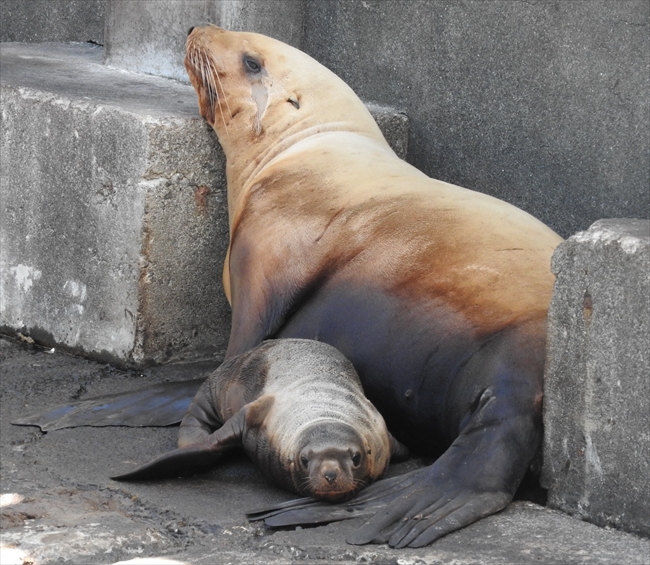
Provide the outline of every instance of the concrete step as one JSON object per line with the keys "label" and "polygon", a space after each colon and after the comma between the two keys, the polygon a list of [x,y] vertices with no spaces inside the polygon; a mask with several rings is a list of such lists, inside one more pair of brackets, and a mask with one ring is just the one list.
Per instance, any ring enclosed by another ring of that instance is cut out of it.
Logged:
{"label": "concrete step", "polygon": [[[198,115],[195,92],[189,85],[172,80],[103,67],[101,48],[86,44],[3,44],[1,54],[2,155],[0,229],[0,331],[25,334],[47,346],[60,346],[95,357],[136,364],[212,356],[225,348],[229,331],[229,309],[221,290],[221,271],[228,239],[224,158],[214,133]],[[371,111],[398,154],[406,155],[408,123],[406,116],[394,110],[373,106]]]}

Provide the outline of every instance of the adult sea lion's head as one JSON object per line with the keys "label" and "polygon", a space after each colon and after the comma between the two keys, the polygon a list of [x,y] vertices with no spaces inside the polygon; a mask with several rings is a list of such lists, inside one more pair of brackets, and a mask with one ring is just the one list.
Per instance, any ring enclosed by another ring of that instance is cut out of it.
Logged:
{"label": "adult sea lion's head", "polygon": [[197,91],[200,114],[214,127],[229,160],[233,151],[260,154],[279,143],[286,147],[305,137],[324,131],[337,130],[356,131],[383,138],[372,117],[353,91],[333,73],[306,54],[284,43],[259,34],[227,31],[213,25],[193,27],[187,37],[185,65],[192,84]]}

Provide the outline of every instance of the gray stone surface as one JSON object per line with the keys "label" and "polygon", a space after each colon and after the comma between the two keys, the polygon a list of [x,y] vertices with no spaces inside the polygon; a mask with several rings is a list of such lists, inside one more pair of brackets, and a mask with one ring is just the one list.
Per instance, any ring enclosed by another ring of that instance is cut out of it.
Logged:
{"label": "gray stone surface", "polygon": [[2,203],[0,223],[0,257],[2,288],[0,324],[5,330],[20,331],[47,345],[62,345],[94,355],[137,363],[210,355],[225,347],[229,329],[229,310],[220,290],[220,275],[227,242],[227,214],[225,208],[224,158],[214,135],[197,114],[195,94],[190,86],[159,78],[108,70],[101,65],[101,49],[82,44],[4,44],[2,52]]}
{"label": "gray stone surface", "polygon": [[552,268],[557,277],[549,314],[549,334],[544,407],[545,426],[543,483],[549,490],[549,505],[601,525],[610,525],[650,536],[650,346],[650,220],[602,220],[560,245],[553,256]]}
{"label": "gray stone surface", "polygon": [[[85,44],[4,44],[1,55],[2,106],[0,241],[0,331],[23,332],[45,345],[64,345],[76,351],[129,363],[162,362],[177,359],[210,356],[226,348],[231,316],[221,288],[221,272],[228,240],[224,157],[213,132],[198,115],[196,97],[192,87],[172,80],[110,69],[101,64],[101,49]],[[405,156],[408,132],[406,115],[374,105],[370,109],[398,154]]]}
{"label": "gray stone surface", "polygon": [[100,44],[104,43],[104,20],[106,0],[1,0],[0,5],[0,41],[5,42],[85,42],[90,41]]}
{"label": "gray stone surface", "polygon": [[186,0],[182,2],[165,0],[109,0],[107,6],[106,44],[105,59],[106,64],[130,70],[148,73],[188,82],[183,63],[185,41],[189,27],[202,23],[213,23],[226,28],[264,33],[297,47],[302,43],[303,23],[303,2],[294,0]]}
{"label": "gray stone surface", "polygon": [[[248,0],[177,2],[170,0],[109,1],[108,62],[184,79],[180,50],[188,27],[206,19],[229,28],[262,32],[299,46],[339,75],[364,99],[405,110],[411,121],[409,160],[428,175],[502,198],[530,212],[566,237],[604,217],[650,217],[648,153],[650,149],[650,4],[645,0],[591,0],[579,2],[533,2],[525,0],[472,0],[461,2],[442,0],[330,0],[323,2]],[[305,23],[301,42],[298,24]]]}
{"label": "gray stone surface", "polygon": [[[235,454],[211,472],[191,478],[143,483],[116,483],[107,477],[152,457],[174,446],[176,429],[79,428],[42,434],[37,428],[11,426],[9,421],[27,410],[35,410],[74,398],[84,398],[113,391],[133,389],[150,383],[205,376],[212,367],[208,364],[174,364],[136,372],[123,372],[104,364],[63,355],[44,353],[0,339],[1,400],[0,433],[1,490],[9,496],[2,500],[2,565],[36,564],[102,565],[148,557],[165,558],[184,565],[261,564],[371,563],[377,565],[493,565],[535,563],[547,565],[647,565],[650,541],[619,531],[599,527],[528,502],[512,503],[505,511],[445,537],[423,549],[392,550],[386,546],[348,546],[343,538],[361,523],[360,519],[314,528],[272,532],[246,521],[243,512],[292,497],[268,484],[262,475],[243,457]],[[414,460],[392,467],[390,473],[400,474],[423,464]]]}

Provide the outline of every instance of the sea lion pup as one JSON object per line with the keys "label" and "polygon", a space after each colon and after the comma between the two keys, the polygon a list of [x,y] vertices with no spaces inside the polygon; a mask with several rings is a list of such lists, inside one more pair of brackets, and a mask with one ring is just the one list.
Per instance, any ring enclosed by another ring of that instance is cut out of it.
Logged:
{"label": "sea lion pup", "polygon": [[181,423],[177,449],[131,472],[114,478],[120,480],[136,480],[187,475],[213,466],[225,451],[241,446],[252,460],[279,486],[299,494],[330,502],[346,500],[383,474],[391,458],[404,459],[409,452],[389,434],[382,417],[364,395],[360,381],[351,363],[332,346],[311,340],[288,339],[266,341],[254,349],[226,361],[201,386]]}
{"label": "sea lion pup", "polygon": [[232,308],[232,325],[226,358],[238,355],[270,337],[314,338],[335,346],[354,364],[367,395],[383,415],[391,432],[412,450],[441,456],[430,466],[412,474],[378,482],[342,506],[291,504],[261,515],[269,525],[296,524],[375,515],[346,540],[351,543],[385,542],[395,547],[419,547],[507,506],[539,447],[542,434],[541,405],[547,310],[554,280],[549,260],[561,237],[527,213],[490,196],[431,179],[395,155],[362,102],[342,80],[303,52],[270,38],[250,33],[229,32],[214,26],[200,26],[189,32],[185,64],[197,94],[200,113],[213,127],[226,154],[230,244],[224,270],[224,287]]}

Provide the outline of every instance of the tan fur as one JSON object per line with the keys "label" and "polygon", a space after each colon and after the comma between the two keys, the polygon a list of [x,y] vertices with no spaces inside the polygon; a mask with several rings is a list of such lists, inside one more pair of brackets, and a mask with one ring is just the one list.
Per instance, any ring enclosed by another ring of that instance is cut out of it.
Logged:
{"label": "tan fur", "polygon": [[[263,309],[265,281],[278,277],[278,271],[286,271],[287,286],[298,285],[326,265],[336,264],[340,276],[354,280],[360,264],[364,273],[371,271],[378,289],[413,296],[439,296],[481,333],[490,333],[546,311],[554,278],[549,270],[550,256],[561,238],[532,216],[500,200],[430,178],[395,156],[366,108],[346,84],[306,54],[270,38],[256,34],[227,32],[213,26],[194,31],[188,38],[187,70],[199,96],[199,109],[216,130],[227,157],[228,194],[231,246],[224,268],[224,284],[229,301],[233,301],[233,288],[242,283],[261,289],[251,297],[255,303],[246,306],[251,312]],[[215,110],[192,63],[193,52],[209,59],[219,75],[219,101]],[[242,68],[241,58],[247,53],[256,56],[264,65],[266,75],[251,79]],[[253,273],[233,262],[232,247],[236,239],[246,250],[245,262],[259,265]],[[260,89],[265,89],[266,107],[261,116],[258,102]],[[298,110],[288,101],[293,97],[301,102]],[[256,245],[246,245],[252,236]],[[503,288],[514,289],[505,296]]]}

